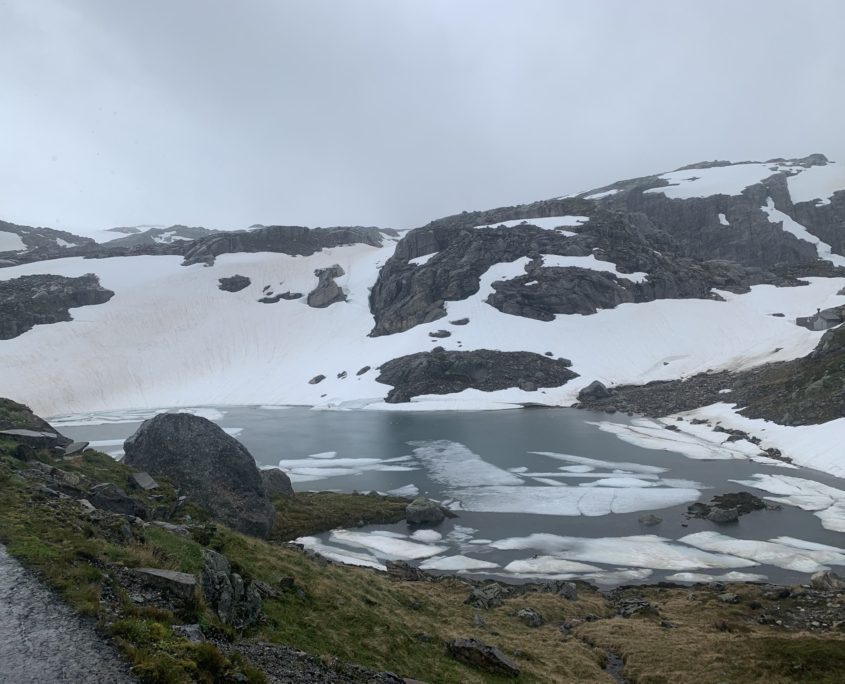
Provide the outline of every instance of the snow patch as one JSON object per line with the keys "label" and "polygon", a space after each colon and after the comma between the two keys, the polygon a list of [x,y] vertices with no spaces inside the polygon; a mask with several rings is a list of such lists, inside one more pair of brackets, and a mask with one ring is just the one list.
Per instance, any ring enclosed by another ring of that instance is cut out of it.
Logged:
{"label": "snow patch", "polygon": [[6,231],[0,231],[0,252],[11,251],[19,251],[27,249],[26,245],[18,234]]}
{"label": "snow patch", "polygon": [[506,221],[500,223],[475,226],[475,229],[496,227],[497,228],[508,228],[520,225],[530,225],[535,226],[544,230],[550,230],[558,232],[568,236],[576,235],[577,233],[570,231],[562,230],[563,228],[578,226],[590,220],[589,217],[583,216],[565,215],[567,216],[547,217],[541,217],[526,219],[518,219]]}
{"label": "snow patch", "polygon": [[416,265],[421,266],[425,264],[439,252],[435,252],[429,254],[413,258],[414,259],[409,259],[408,263]]}
{"label": "snow patch", "polygon": [[769,197],[766,205],[761,209],[768,215],[770,223],[782,223],[782,229],[798,238],[798,239],[809,243],[815,245],[819,259],[825,260],[830,262],[837,266],[845,266],[845,256],[834,253],[831,246],[809,232],[804,226],[800,224],[788,215],[776,209],[773,198]]}
{"label": "snow patch", "polygon": [[558,255],[542,254],[543,264],[544,267],[552,267],[569,268],[574,267],[610,273],[618,278],[626,279],[636,283],[644,282],[648,274],[643,272],[625,273],[619,272],[614,263],[596,259],[595,255],[583,256],[564,256]]}

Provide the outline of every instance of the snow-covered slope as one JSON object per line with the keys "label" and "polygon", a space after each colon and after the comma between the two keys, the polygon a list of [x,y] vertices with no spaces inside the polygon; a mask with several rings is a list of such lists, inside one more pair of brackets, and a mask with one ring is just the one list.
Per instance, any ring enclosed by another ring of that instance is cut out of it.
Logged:
{"label": "snow-covered slope", "polygon": [[[73,321],[38,326],[14,339],[0,342],[0,388],[44,415],[112,409],[225,404],[300,404],[326,408],[415,409],[510,407],[523,404],[570,405],[587,383],[640,384],[718,370],[736,370],[800,357],[812,351],[823,333],[795,325],[796,318],[845,303],[845,258],[843,254],[845,186],[838,164],[804,160],[701,166],[582,193],[591,199],[558,200],[451,217],[401,236],[323,249],[303,257],[274,252],[238,253],[218,239],[207,263],[184,266],[181,255],[158,255],[54,259],[0,268],[0,282],[36,273],[77,276],[93,272],[115,296],[107,303],[72,310]],[[468,389],[453,395],[419,396],[407,404],[386,404],[389,386],[376,381],[380,364],[437,347],[464,352],[480,349],[526,352],[570,360],[578,377],[559,387],[513,388],[490,392]],[[344,273],[335,279],[347,298],[320,309],[308,305],[305,295],[317,286],[315,271],[338,265]],[[592,315],[564,313],[572,290],[592,302]],[[236,292],[220,290],[218,280],[237,275],[250,279],[249,285]],[[395,309],[408,319],[380,329],[379,317]],[[267,292],[291,293],[291,299],[260,303]],[[523,304],[537,301],[543,315],[533,315]],[[180,238],[165,231],[152,236],[160,240]],[[520,307],[509,305],[519,292]]]}

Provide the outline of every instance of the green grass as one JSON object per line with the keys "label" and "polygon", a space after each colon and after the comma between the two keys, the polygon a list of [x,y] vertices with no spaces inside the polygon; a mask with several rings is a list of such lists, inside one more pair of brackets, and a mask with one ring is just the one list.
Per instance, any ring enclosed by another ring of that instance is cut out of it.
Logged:
{"label": "green grass", "polygon": [[329,492],[303,492],[287,497],[278,497],[273,501],[277,511],[276,521],[271,536],[272,540],[287,541],[303,536],[310,535],[340,527],[354,527],[366,524],[381,524],[398,522],[404,519],[408,499],[397,497]]}

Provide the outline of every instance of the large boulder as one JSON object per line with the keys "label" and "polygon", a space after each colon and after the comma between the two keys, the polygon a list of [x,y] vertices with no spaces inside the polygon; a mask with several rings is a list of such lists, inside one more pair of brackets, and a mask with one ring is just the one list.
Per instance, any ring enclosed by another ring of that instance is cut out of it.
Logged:
{"label": "large boulder", "polygon": [[123,462],[133,468],[168,478],[196,503],[205,508],[217,519],[242,532],[261,537],[267,536],[274,522],[275,510],[269,498],[254,459],[245,447],[212,422],[204,418],[185,413],[164,413],[144,422],[124,444],[125,457]]}
{"label": "large boulder", "polygon": [[436,525],[444,520],[445,515],[440,505],[436,502],[424,497],[418,497],[406,506],[406,521],[412,525]]}

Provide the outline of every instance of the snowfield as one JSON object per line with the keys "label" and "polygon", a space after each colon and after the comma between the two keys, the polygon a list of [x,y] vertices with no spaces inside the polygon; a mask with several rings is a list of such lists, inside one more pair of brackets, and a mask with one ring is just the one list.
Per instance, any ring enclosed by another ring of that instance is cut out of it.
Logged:
{"label": "snowfield", "polygon": [[0,252],[11,251],[20,251],[26,249],[26,245],[18,234],[7,231],[0,231]]}

